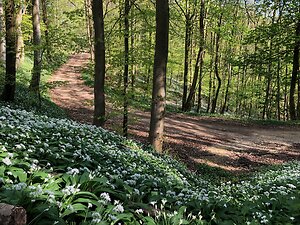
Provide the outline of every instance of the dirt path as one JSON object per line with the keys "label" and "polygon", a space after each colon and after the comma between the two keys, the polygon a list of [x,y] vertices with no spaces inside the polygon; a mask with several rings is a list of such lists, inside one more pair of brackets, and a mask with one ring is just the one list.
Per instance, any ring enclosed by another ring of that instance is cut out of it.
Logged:
{"label": "dirt path", "polygon": [[[263,165],[276,164],[292,160],[300,160],[300,127],[247,125],[237,122],[213,118],[191,116],[180,114],[168,114],[166,118],[165,143],[165,149],[173,155],[186,163],[192,168],[196,168],[198,164],[205,163],[209,165],[214,166],[233,171],[242,171],[251,170]],[[51,81],[60,81],[64,84],[54,88],[51,92],[51,97],[53,101],[67,112],[72,119],[84,123],[92,123],[93,108],[91,104],[93,97],[93,89],[84,85],[80,75],[80,69],[88,63],[89,54],[79,54],[70,58],[68,62],[55,72]],[[147,139],[150,116],[149,112],[135,111],[130,113],[131,122],[129,129],[131,137],[147,144]],[[118,117],[112,116],[107,124],[107,128],[111,130],[115,129],[120,121]]]}

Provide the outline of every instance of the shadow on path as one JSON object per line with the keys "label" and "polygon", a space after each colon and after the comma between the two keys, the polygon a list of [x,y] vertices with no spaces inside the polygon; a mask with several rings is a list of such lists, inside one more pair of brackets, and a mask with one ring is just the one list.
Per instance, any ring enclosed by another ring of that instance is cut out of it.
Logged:
{"label": "shadow on path", "polygon": [[[293,127],[246,125],[238,122],[207,117],[199,117],[172,113],[167,115],[165,125],[165,149],[170,153],[186,163],[192,169],[197,168],[197,164],[206,164],[224,169],[238,172],[251,170],[263,165],[277,164],[292,160],[300,160],[300,127]],[[81,53],[71,57],[68,62],[56,71],[53,75],[51,82],[59,82],[64,83],[51,90],[51,99],[58,105],[66,111],[70,118],[82,123],[92,123],[93,109],[92,103],[93,97],[93,89],[84,85],[80,73],[81,69],[86,66],[89,60],[89,54]],[[150,113],[136,110],[131,110],[130,115],[130,123],[129,130],[131,138],[147,143],[148,130],[150,118]],[[110,115],[105,128],[111,130],[119,130],[121,126],[121,112],[114,112],[109,104],[108,107],[108,113]]]}

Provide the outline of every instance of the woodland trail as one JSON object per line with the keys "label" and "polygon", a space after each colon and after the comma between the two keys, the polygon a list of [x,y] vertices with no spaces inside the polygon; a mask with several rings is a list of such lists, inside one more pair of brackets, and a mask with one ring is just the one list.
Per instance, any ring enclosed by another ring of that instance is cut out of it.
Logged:
{"label": "woodland trail", "polygon": [[[228,170],[238,172],[253,170],[263,165],[277,164],[293,160],[300,160],[300,126],[285,126],[263,125],[248,124],[234,121],[208,117],[199,117],[182,114],[168,113],[166,118],[165,127],[165,148],[170,154],[183,161],[192,169],[196,169],[198,164],[206,164]],[[92,123],[93,109],[93,89],[86,86],[81,78],[80,71],[89,62],[89,54],[81,53],[71,57],[68,62],[59,68],[52,76],[51,82],[61,82],[61,85],[57,86],[50,91],[51,98],[55,103],[66,111],[70,118],[82,123]],[[135,110],[131,110],[130,115],[130,124],[129,128],[130,138],[138,140],[147,144],[147,139],[150,116],[149,112]],[[118,130],[121,126],[121,118],[120,114],[116,113],[108,103],[108,112],[109,118],[105,127],[110,130]]]}

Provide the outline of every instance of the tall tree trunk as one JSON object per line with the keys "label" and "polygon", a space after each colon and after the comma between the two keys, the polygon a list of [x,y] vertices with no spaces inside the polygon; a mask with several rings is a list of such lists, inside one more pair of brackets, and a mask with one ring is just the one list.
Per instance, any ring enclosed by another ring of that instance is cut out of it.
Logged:
{"label": "tall tree trunk", "polygon": [[[210,62],[209,82],[209,92],[208,99],[207,103],[208,102],[207,106],[206,113],[209,113],[211,106],[211,101],[213,90],[213,79],[212,75],[213,69],[213,59],[214,57],[212,52]],[[210,37],[210,40],[211,38],[210,42],[211,46],[214,46],[215,45],[214,40],[215,42],[215,32],[213,36],[212,31]]]}
{"label": "tall tree trunk", "polygon": [[45,26],[45,31],[44,29],[45,37],[45,46],[47,58],[50,61],[52,61],[51,52],[51,45],[49,37],[50,22],[48,16],[48,11],[47,4],[48,0],[41,0],[42,10],[43,17],[42,15],[43,22]]}
{"label": "tall tree trunk", "polygon": [[[269,104],[271,101],[270,102],[271,87],[273,75],[272,72],[272,64],[273,46],[273,41],[272,36],[270,40],[269,55],[270,59],[269,60],[268,68],[267,83],[265,98],[265,102],[264,103],[262,119],[264,119],[267,117],[268,120],[270,116],[269,113],[269,108],[270,108]],[[275,22],[275,20],[276,10],[273,10],[272,23],[273,25]]]}
{"label": "tall tree trunk", "polygon": [[248,118],[251,118],[252,114],[253,104],[254,93],[254,89],[255,77],[253,76],[251,76],[250,80],[251,92],[251,96],[249,98],[249,107],[248,114]]}
{"label": "tall tree trunk", "polygon": [[238,115],[239,114],[239,110],[238,106],[240,101],[240,91],[239,93],[240,89],[240,69],[241,71],[240,65],[238,68],[236,82],[235,97],[235,115]]}
{"label": "tall tree trunk", "polygon": [[284,107],[283,105],[284,111],[284,121],[285,121],[289,119],[289,115],[287,114],[289,114],[288,99],[288,81],[287,83],[288,77],[288,65],[286,65],[285,71],[285,75],[284,90]]}
{"label": "tall tree trunk", "polygon": [[219,74],[219,70],[218,66],[219,62],[219,55],[220,37],[220,30],[222,22],[222,15],[220,15],[218,25],[218,32],[216,36],[216,41],[215,64],[215,75],[217,79],[218,84],[216,92],[214,97],[212,101],[211,112],[211,113],[215,113],[218,98],[220,89],[221,87],[221,79]]}
{"label": "tall tree trunk", "polygon": [[5,55],[5,31],[4,16],[3,3],[2,1],[4,0],[0,0],[0,66],[2,66],[4,65],[6,56]]}
{"label": "tall tree trunk", "polygon": [[131,84],[132,98],[134,98],[134,91],[136,76],[135,78],[137,71],[137,64],[136,66],[134,57],[135,39],[135,33],[134,29],[135,25],[135,18],[134,11],[135,10],[131,9],[131,21],[130,25],[131,35],[130,41],[131,51]]}
{"label": "tall tree trunk", "polygon": [[191,45],[191,30],[192,32],[191,23],[191,17],[189,12],[187,12],[187,14],[185,16],[186,20],[185,31],[185,52],[184,63],[184,67],[183,82],[184,80],[183,87],[182,105],[182,109],[184,112],[185,105],[186,99],[187,101],[188,84],[188,80],[189,64],[189,60]]}
{"label": "tall tree trunk", "polygon": [[224,103],[221,109],[220,114],[224,114],[227,106],[229,91],[230,84],[232,75],[232,67],[233,66],[229,65],[229,73],[227,83],[225,94],[224,101]]}
{"label": "tall tree trunk", "polygon": [[94,31],[95,57],[94,55],[95,63],[94,98],[94,118],[93,123],[97,126],[103,126],[105,122],[105,95],[104,91],[105,77],[105,45],[104,30],[103,7],[103,0],[93,0],[92,5],[92,10],[94,25]]}
{"label": "tall tree trunk", "polygon": [[129,62],[129,21],[130,5],[129,0],[125,0],[125,4],[124,23],[124,47],[125,45],[124,54],[124,65],[123,84],[123,98],[124,96],[123,103],[123,136],[127,137],[128,135],[128,98],[127,94],[128,84]]}
{"label": "tall tree trunk", "polygon": [[[146,92],[148,95],[150,88],[151,84],[150,83],[151,73],[152,75],[151,71],[152,67],[149,63],[147,63],[146,68],[146,76],[147,74],[146,81]],[[147,45],[148,44],[150,48],[152,45],[152,32],[150,31],[149,34],[148,41]]]}
{"label": "tall tree trunk", "polygon": [[212,69],[209,74],[209,89],[207,105],[206,113],[209,113],[211,105],[211,101],[212,89]]}
{"label": "tall tree trunk", "polygon": [[84,3],[85,8],[86,26],[87,37],[89,46],[90,53],[91,57],[91,61],[95,60],[94,59],[94,54],[93,37],[93,23],[92,19],[91,4],[91,0],[85,0]]}
{"label": "tall tree trunk", "polygon": [[168,57],[168,48],[169,26],[169,4],[168,0],[156,0],[156,34],[155,55],[154,60],[153,83],[152,99],[151,112],[151,116],[149,138],[151,144],[156,151],[162,153],[163,149],[164,118],[165,118],[166,92],[166,73]]}
{"label": "tall tree trunk", "polygon": [[40,93],[40,88],[39,90],[41,73],[42,63],[42,56],[41,39],[40,18],[39,4],[39,0],[32,0],[32,15],[33,35],[34,56],[34,64],[32,72],[32,78],[31,80],[29,89],[34,92],[34,93],[39,95]]}
{"label": "tall tree trunk", "polygon": [[277,93],[276,97],[277,109],[277,119],[280,120],[281,120],[281,110],[280,103],[281,95],[280,90],[281,86],[280,83],[280,79],[281,65],[280,54],[277,54],[280,56],[278,56],[277,73]]}
{"label": "tall tree trunk", "polygon": [[[200,62],[199,80],[198,85],[198,96],[197,109],[197,113],[199,113],[202,107],[202,88],[203,72],[203,63],[204,65],[203,57],[205,56],[203,56],[201,61]],[[203,53],[204,55],[204,52]]]}
{"label": "tall tree trunk", "polygon": [[13,0],[7,0],[5,7],[4,5],[5,10],[5,14],[6,36],[6,68],[5,81],[4,88],[2,93],[1,98],[4,101],[13,101],[15,96],[16,78],[16,60],[17,40],[16,17],[16,12],[15,1]]}
{"label": "tall tree trunk", "polygon": [[299,59],[300,41],[300,20],[298,20],[296,27],[295,40],[293,56],[293,65],[292,76],[290,86],[290,94],[289,105],[290,119],[292,120],[296,120],[297,118],[295,106],[295,96],[294,98],[295,93],[295,89],[298,76],[299,66]]}
{"label": "tall tree trunk", "polygon": [[[198,51],[194,74],[191,88],[187,99],[184,105],[183,110],[184,111],[190,111],[192,106],[192,101],[195,97],[196,87],[199,75],[199,71],[201,70],[202,73],[203,62],[203,59],[205,43],[205,36],[204,32],[205,28],[204,22],[205,12],[205,0],[201,0],[200,22],[200,44],[199,51]],[[202,74],[201,72],[200,76],[199,89],[198,104],[198,108],[200,107],[201,103],[201,86]],[[198,109],[196,110],[199,111]]]}
{"label": "tall tree trunk", "polygon": [[271,72],[272,74],[271,67],[271,61],[268,66],[268,67],[267,84],[265,96],[265,98],[263,110],[262,119],[265,119],[267,114],[267,119],[269,119],[268,117],[268,113],[267,113],[268,111],[270,99],[269,99],[271,87],[272,76]]}
{"label": "tall tree trunk", "polygon": [[18,12],[16,18],[16,26],[18,34],[17,37],[17,47],[16,64],[16,68],[19,68],[22,63],[23,63],[25,56],[24,41],[23,37],[22,26],[23,14],[25,13],[26,7],[25,3],[22,3],[18,8]]}

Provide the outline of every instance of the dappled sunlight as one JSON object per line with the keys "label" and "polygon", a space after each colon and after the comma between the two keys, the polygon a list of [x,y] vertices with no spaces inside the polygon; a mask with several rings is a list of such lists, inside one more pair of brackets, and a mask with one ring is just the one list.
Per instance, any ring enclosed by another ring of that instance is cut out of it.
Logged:
{"label": "dappled sunlight", "polygon": [[[186,163],[190,169],[196,170],[198,164],[204,163],[210,166],[216,167],[235,172],[252,170],[263,165],[279,164],[292,160],[300,159],[300,127],[276,126],[265,126],[250,124],[245,124],[235,121],[220,119],[216,118],[192,116],[183,114],[167,113],[165,120],[165,140],[164,147],[166,152],[171,154]],[[86,86],[81,78],[80,72],[82,67],[86,66],[89,60],[89,54],[79,54],[70,58],[70,60],[57,71],[52,78],[51,82],[58,82],[63,83],[51,90],[51,96],[52,100],[66,111],[72,119],[84,123],[92,123],[93,117],[93,88]],[[131,109],[129,113],[129,137],[137,140],[148,145],[148,136],[150,120],[150,113],[144,111]],[[122,121],[122,108],[116,108],[111,104],[107,102],[107,119],[105,128],[109,130],[121,133]]]}
{"label": "dappled sunlight", "polygon": [[243,168],[240,168],[232,166],[226,165],[226,166],[218,164],[218,163],[211,161],[207,159],[198,159],[194,158],[196,159],[191,158],[196,162],[194,163],[201,164],[205,164],[211,167],[219,168],[227,171],[236,172],[242,172],[244,171]]}

